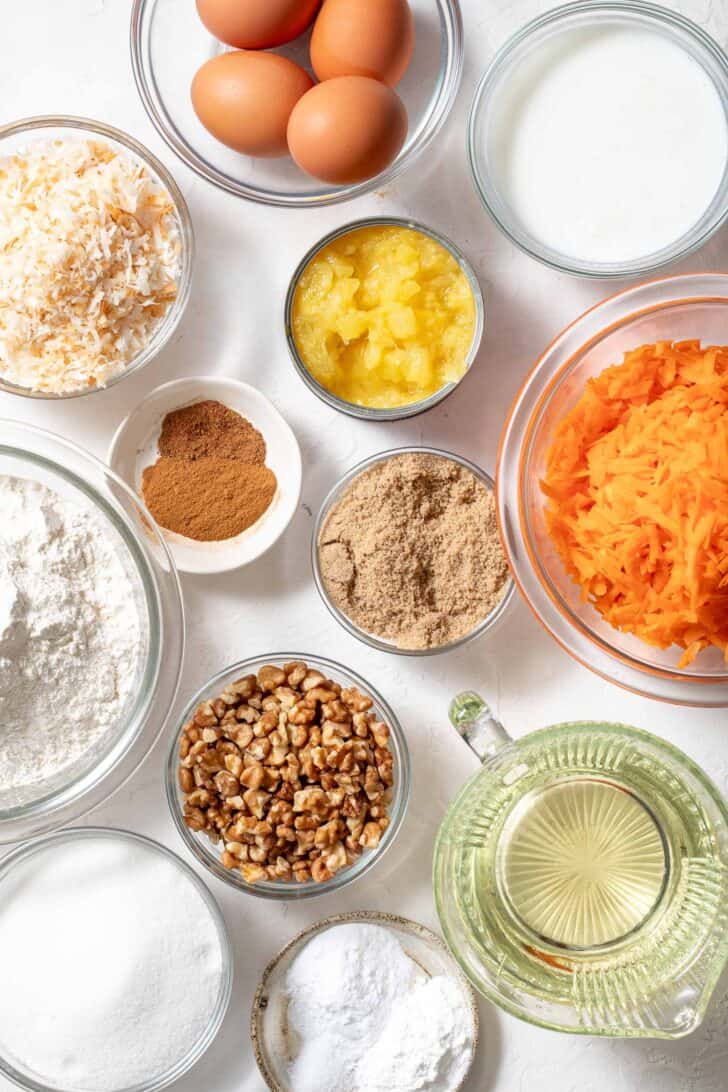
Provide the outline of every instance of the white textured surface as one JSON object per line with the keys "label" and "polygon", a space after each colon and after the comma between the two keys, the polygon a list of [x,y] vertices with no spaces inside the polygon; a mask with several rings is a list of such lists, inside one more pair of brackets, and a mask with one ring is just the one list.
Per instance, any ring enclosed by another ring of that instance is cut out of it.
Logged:
{"label": "white textured surface", "polygon": [[[1,119],[54,111],[91,114],[128,130],[158,153],[174,173],[190,204],[200,248],[192,302],[174,341],[150,368],[110,391],[59,406],[0,395],[0,414],[36,423],[74,438],[101,455],[120,419],[154,386],[179,375],[228,374],[257,385],[276,402],[296,431],[304,454],[302,505],[287,534],[263,561],[236,575],[183,578],[189,641],[182,697],[231,660],[268,650],[307,649],[345,661],[379,687],[396,708],[409,738],[414,768],[414,790],[404,831],[381,866],[340,895],[296,905],[274,905],[239,895],[212,879],[237,947],[233,1002],[220,1037],[198,1067],[175,1087],[180,1092],[259,1092],[262,1088],[248,1043],[248,1013],[255,984],[267,960],[300,928],[331,913],[356,909],[392,910],[436,926],[429,885],[433,835],[451,797],[474,768],[474,759],[445,723],[448,698],[461,687],[481,687],[515,734],[561,720],[606,716],[657,731],[689,752],[728,793],[728,712],[676,710],[622,692],[571,662],[545,635],[521,602],[513,606],[497,632],[462,651],[440,658],[400,660],[367,649],[341,631],[315,596],[307,558],[311,516],[334,479],[357,459],[383,448],[421,440],[468,455],[492,472],[499,433],[509,402],[540,351],[565,323],[614,288],[559,276],[518,253],[487,220],[471,187],[465,156],[465,119],[474,84],[496,45],[530,16],[551,6],[547,0],[463,0],[467,45],[466,76],[454,113],[430,154],[387,193],[319,212],[265,211],[217,192],[180,165],[151,128],[132,84],[127,45],[128,0],[24,0],[2,24]],[[442,407],[411,421],[383,427],[350,421],[323,406],[296,378],[287,358],[281,322],[282,301],[289,275],[308,246],[343,221],[378,212],[408,213],[453,236],[476,266],[486,298],[486,333],[481,354],[468,380]],[[728,998],[716,1001],[704,1028],[678,1044],[570,1039],[526,1026],[483,1003],[481,1047],[467,1092],[723,1092],[728,1086]],[[158,748],[132,782],[90,821],[129,827],[182,849],[166,811],[162,788],[162,746]],[[680,7],[727,44],[727,0],[685,0]],[[726,230],[683,269],[728,269],[728,234]]]}

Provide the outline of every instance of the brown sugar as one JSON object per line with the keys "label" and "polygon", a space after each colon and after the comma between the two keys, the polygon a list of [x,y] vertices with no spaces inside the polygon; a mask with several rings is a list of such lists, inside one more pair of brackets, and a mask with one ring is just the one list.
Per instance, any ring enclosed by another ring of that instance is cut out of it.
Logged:
{"label": "brown sugar", "polygon": [[469,633],[496,608],[506,591],[508,571],[497,528],[494,494],[464,466],[440,456],[423,453],[408,453],[391,457],[357,476],[331,511],[320,532],[318,547],[323,582],[334,604],[363,630],[404,648],[423,649],[447,644]]}

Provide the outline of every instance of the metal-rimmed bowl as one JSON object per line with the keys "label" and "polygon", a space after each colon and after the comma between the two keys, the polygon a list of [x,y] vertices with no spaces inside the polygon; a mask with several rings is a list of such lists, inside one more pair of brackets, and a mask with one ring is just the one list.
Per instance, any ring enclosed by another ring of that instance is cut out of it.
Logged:
{"label": "metal-rimmed bowl", "polygon": [[602,262],[581,259],[579,255],[560,253],[538,238],[522,224],[498,181],[490,152],[490,142],[501,101],[507,97],[512,79],[522,74],[529,58],[536,56],[543,60],[544,53],[561,36],[604,28],[648,29],[677,45],[702,67],[720,97],[728,126],[728,58],[715,40],[693,22],[674,11],[640,0],[577,0],[554,8],[537,17],[520,29],[502,46],[487,69],[475,93],[468,125],[468,151],[474,184],[486,210],[499,228],[514,244],[532,257],[557,270],[577,275],[598,278],[638,277],[654,272],[698,249],[715,233],[728,217],[728,161],[716,193],[697,222],[681,236],[661,249],[630,260]]}
{"label": "metal-rimmed bowl", "polygon": [[[139,845],[171,863],[189,882],[202,899],[215,926],[220,947],[221,965],[220,990],[207,1027],[202,1035],[170,1069],[128,1089],[118,1089],[117,1092],[159,1092],[180,1078],[194,1066],[208,1049],[218,1034],[231,998],[233,981],[233,952],[227,928],[219,907],[212,894],[194,870],[175,853],[157,841],[124,829],[101,827],[86,827],[57,833],[41,838],[12,852],[0,862],[0,888],[16,869],[49,849],[72,842],[102,839]],[[0,1073],[28,1092],[66,1092],[58,1086],[44,1083],[31,1073],[19,1068],[19,1061],[11,1062],[0,1055]]]}
{"label": "metal-rimmed bowl", "polygon": [[184,649],[184,617],[180,586],[173,561],[162,536],[141,501],[126,484],[105,465],[73,443],[44,430],[4,419],[0,424],[0,475],[33,479],[93,512],[103,527],[130,580],[138,610],[142,638],[134,683],[116,726],[66,768],[39,783],[12,787],[0,795],[0,844],[16,842],[72,822],[108,798],[137,770],[160,735],[176,696]]}
{"label": "metal-rimmed bowl", "polygon": [[528,374],[509,411],[500,442],[496,475],[498,511],[502,540],[515,581],[536,618],[568,654],[601,677],[637,694],[685,706],[728,707],[728,666],[719,648],[705,648],[690,665],[680,667],[683,648],[659,649],[613,627],[581,595],[581,589],[569,576],[549,535],[545,517],[547,500],[539,484],[545,473],[547,456],[557,425],[581,397],[588,380],[621,361],[625,352],[646,344],[662,341],[702,340],[704,346],[725,344],[728,325],[728,273],[679,274],[623,290],[582,314],[556,337]]}
{"label": "metal-rimmed bowl", "polygon": [[189,211],[183,195],[167,168],[143,145],[130,135],[105,123],[83,117],[59,115],[50,115],[25,118],[0,127],[0,158],[21,151],[31,143],[44,139],[79,139],[85,137],[101,139],[142,163],[153,178],[166,189],[174,206],[179,230],[181,266],[177,283],[177,295],[145,346],[123,369],[103,386],[97,385],[59,393],[33,390],[4,380],[0,368],[0,391],[31,398],[56,400],[80,397],[109,389],[150,362],[169,340],[180,322],[190,296],[194,261],[194,235]]}
{"label": "metal-rimmed bowl", "polygon": [[[244,156],[217,142],[204,128],[192,109],[189,90],[195,72],[205,61],[225,49],[210,35],[198,17],[194,3],[181,4],[168,0],[134,0],[131,16],[130,41],[133,72],[139,94],[150,119],[169,146],[193,171],[228,193],[266,205],[293,208],[317,208],[357,197],[388,185],[428,148],[450,113],[461,80],[463,59],[463,25],[458,0],[409,0],[415,22],[415,51],[408,71],[396,89],[405,104],[409,118],[409,134],[396,160],[378,176],[357,184],[335,187],[306,176],[290,158],[267,160]],[[308,66],[308,33],[278,51],[304,67]]]}
{"label": "metal-rimmed bowl", "polygon": [[339,479],[325,498],[318,512],[312,534],[311,555],[314,578],[319,595],[332,615],[347,632],[369,646],[380,651],[402,656],[430,656],[450,652],[477,639],[493,628],[501,619],[513,598],[515,587],[512,577],[508,575],[503,594],[493,610],[468,633],[455,640],[443,645],[422,649],[399,648],[394,642],[383,639],[362,629],[347,616],[331,599],[325,585],[320,564],[318,545],[321,532],[331,510],[347,490],[353,480],[373,466],[395,457],[410,454],[424,454],[436,456],[458,464],[468,470],[491,492],[495,493],[495,482],[485,471],[474,463],[463,457],[444,450],[423,446],[407,446],[388,450],[374,455],[358,463]]}
{"label": "metal-rimmed bowl", "polygon": [[[315,655],[297,652],[257,656],[229,666],[206,682],[192,698],[180,717],[176,731],[172,735],[166,764],[165,781],[167,799],[175,825],[187,847],[197,860],[216,877],[237,890],[265,899],[284,901],[307,899],[338,891],[367,873],[391,846],[401,827],[409,800],[411,777],[409,751],[402,728],[392,709],[380,694],[363,678],[337,662]],[[247,883],[239,871],[225,868],[221,860],[223,848],[222,843],[216,846],[205,834],[192,831],[185,825],[183,817],[184,794],[179,784],[179,744],[184,727],[200,702],[215,699],[233,681],[248,674],[255,674],[265,665],[281,666],[291,661],[302,661],[335,682],[358,689],[373,699],[373,713],[390,728],[389,746],[394,758],[393,798],[387,813],[390,822],[377,847],[371,850],[364,850],[355,863],[343,869],[324,882],[264,881],[253,884]]]}
{"label": "metal-rimmed bowl", "polygon": [[[392,421],[406,419],[425,412],[442,402],[455,390],[467,375],[479,350],[483,335],[485,316],[483,295],[475,271],[466,257],[448,237],[414,220],[395,217],[374,217],[351,222],[329,233],[310,248],[297,267],[290,281],[284,305],[285,332],[290,355],[297,372],[308,388],[327,405],[349,416],[370,421]],[[465,360],[465,369],[458,381],[448,383],[426,399],[390,408],[372,408],[346,401],[328,390],[313,377],[299,352],[293,329],[293,308],[300,280],[307,267],[320,252],[337,239],[367,228],[387,226],[402,227],[418,232],[436,242],[454,258],[467,280],[472,293],[475,309],[475,324],[471,344]]]}
{"label": "metal-rimmed bowl", "polygon": [[464,1088],[475,1057],[479,1039],[479,1015],[475,992],[442,939],[429,929],[416,922],[398,915],[372,911],[363,911],[334,915],[310,926],[298,934],[277,954],[264,971],[254,997],[251,1013],[250,1031],[254,1054],[260,1073],[271,1092],[291,1092],[287,1076],[289,1053],[285,1030],[286,1024],[285,977],[293,961],[308,941],[326,930],[339,925],[357,923],[381,925],[396,934],[406,954],[429,976],[446,975],[458,984],[472,1017],[473,1045],[467,1072],[458,1089]]}

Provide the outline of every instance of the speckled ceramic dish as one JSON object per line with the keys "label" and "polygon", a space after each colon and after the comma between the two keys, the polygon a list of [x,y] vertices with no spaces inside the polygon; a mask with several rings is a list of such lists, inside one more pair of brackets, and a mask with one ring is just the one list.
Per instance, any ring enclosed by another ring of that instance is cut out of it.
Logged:
{"label": "speckled ceramic dish", "polygon": [[459,1088],[464,1087],[474,1059],[479,1039],[479,1016],[475,994],[441,938],[429,929],[409,919],[396,915],[371,911],[363,911],[336,915],[310,926],[292,939],[266,967],[255,995],[251,1015],[251,1038],[256,1062],[267,1087],[273,1092],[292,1092],[287,1077],[290,1049],[286,1035],[286,1005],[283,986],[289,967],[307,942],[320,933],[334,926],[353,923],[378,924],[391,930],[400,942],[406,953],[428,976],[447,975],[460,986],[465,1003],[472,1016],[473,1047],[467,1073]]}

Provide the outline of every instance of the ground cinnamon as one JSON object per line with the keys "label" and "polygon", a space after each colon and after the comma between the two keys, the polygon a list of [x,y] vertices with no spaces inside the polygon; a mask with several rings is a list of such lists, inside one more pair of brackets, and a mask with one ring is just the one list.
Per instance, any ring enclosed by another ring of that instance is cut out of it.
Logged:
{"label": "ground cinnamon", "polygon": [[254,524],[269,507],[277,488],[276,478],[270,468],[212,456],[191,460],[162,458],[143,472],[143,496],[152,514],[162,527],[198,541],[216,541],[232,538]]}
{"label": "ground cinnamon", "polygon": [[159,454],[165,457],[191,460],[211,456],[235,460],[254,465],[264,465],[266,457],[266,445],[263,436],[253,425],[238,413],[215,400],[205,400],[170,412],[164,419],[158,443]]}
{"label": "ground cinnamon", "polygon": [[220,541],[237,536],[257,522],[270,505],[277,490],[277,481],[273,472],[265,466],[266,446],[262,435],[250,422],[233,410],[214,400],[207,400],[171,412],[164,419],[158,443],[160,458],[142,473],[142,490],[145,501],[156,521],[166,529],[199,541]]}

